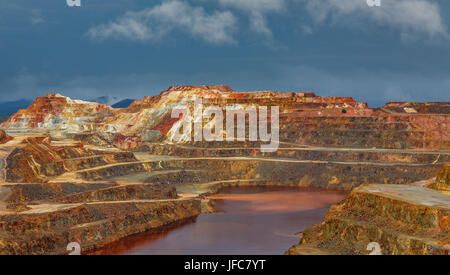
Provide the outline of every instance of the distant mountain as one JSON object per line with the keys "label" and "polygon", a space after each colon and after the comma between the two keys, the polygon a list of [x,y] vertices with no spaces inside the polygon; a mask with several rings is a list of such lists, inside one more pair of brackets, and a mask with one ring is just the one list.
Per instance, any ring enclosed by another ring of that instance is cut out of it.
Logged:
{"label": "distant mountain", "polygon": [[112,105],[111,107],[116,108],[126,108],[135,100],[133,99],[126,99],[122,100]]}
{"label": "distant mountain", "polygon": [[0,116],[5,116],[9,117],[11,115],[15,113],[20,109],[25,109],[34,101],[27,99],[21,99],[21,100],[5,102],[0,102]]}
{"label": "distant mountain", "polygon": [[6,121],[5,120],[9,117],[6,115],[0,115],[0,122]]}

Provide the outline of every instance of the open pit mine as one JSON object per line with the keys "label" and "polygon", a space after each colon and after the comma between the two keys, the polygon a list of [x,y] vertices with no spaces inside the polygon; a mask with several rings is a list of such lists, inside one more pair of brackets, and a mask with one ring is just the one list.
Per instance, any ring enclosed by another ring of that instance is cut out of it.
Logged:
{"label": "open pit mine", "polygon": [[[449,254],[450,247],[450,103],[391,102],[380,108],[369,108],[367,104],[345,97],[321,97],[311,93],[257,91],[253,92],[237,92],[226,86],[178,86],[169,88],[156,96],[148,96],[133,102],[128,108],[117,109],[101,104],[76,100],[57,94],[50,94],[36,99],[27,109],[19,110],[0,125],[0,254],[68,254],[67,243],[78,242],[82,251],[91,251],[138,233],[161,229],[215,210],[212,195],[222,188],[232,186],[287,186],[349,191],[346,198],[330,208],[323,222],[299,232],[298,240],[285,249],[285,254],[369,254],[368,243],[378,243],[382,254]],[[263,141],[197,141],[193,138],[174,143],[174,129],[183,117],[172,117],[172,110],[184,106],[191,108],[196,98],[201,98],[204,106],[278,106],[279,112],[279,133],[279,143],[276,152],[264,152],[260,150]]]}

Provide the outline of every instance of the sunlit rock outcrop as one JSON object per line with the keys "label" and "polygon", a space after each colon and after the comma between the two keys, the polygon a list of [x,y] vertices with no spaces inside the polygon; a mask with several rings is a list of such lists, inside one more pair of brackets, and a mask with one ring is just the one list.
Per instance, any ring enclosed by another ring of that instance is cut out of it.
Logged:
{"label": "sunlit rock outcrop", "polygon": [[80,100],[73,100],[59,94],[47,94],[46,96],[37,98],[27,109],[20,110],[2,123],[2,127],[6,128],[27,129],[40,129],[49,130],[56,129],[69,132],[76,132],[91,131],[95,129],[97,124],[101,122],[106,117],[113,115],[113,109],[106,105],[93,102],[88,102]]}
{"label": "sunlit rock outcrop", "polygon": [[448,116],[450,106],[446,103],[389,103],[384,108],[370,109],[366,103],[356,102],[352,98],[340,97],[321,97],[311,93],[275,92],[236,92],[227,86],[173,86],[155,96],[147,96],[140,100],[134,101],[128,108],[115,110],[105,105],[72,99],[56,94],[50,94],[44,97],[39,97],[30,107],[15,114],[1,124],[2,128],[22,130],[58,130],[64,133],[94,133],[118,147],[125,149],[132,149],[148,142],[160,141],[165,142],[172,141],[170,137],[171,130],[181,117],[171,117],[172,109],[186,106],[191,108],[195,99],[201,99],[204,106],[216,105],[221,107],[230,106],[278,106],[280,110],[280,137],[282,141],[305,145],[335,147],[410,149],[441,149],[450,147],[450,124]]}

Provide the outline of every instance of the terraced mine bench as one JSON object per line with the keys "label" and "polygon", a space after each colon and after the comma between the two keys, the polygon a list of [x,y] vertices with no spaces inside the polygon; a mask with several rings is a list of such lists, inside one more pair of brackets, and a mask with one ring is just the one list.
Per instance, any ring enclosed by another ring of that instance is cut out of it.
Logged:
{"label": "terraced mine bench", "polygon": [[[379,242],[383,254],[445,254],[448,250],[449,239],[448,204],[448,163],[450,159],[450,103],[388,103],[383,108],[371,109],[367,104],[344,97],[320,97],[312,93],[236,92],[226,86],[174,86],[156,96],[149,96],[133,102],[128,108],[117,109],[101,104],[76,100],[56,94],[40,97],[28,108],[13,115],[0,125],[6,131],[0,131],[0,252],[8,254],[64,254],[68,242],[79,241],[84,251],[105,245],[128,235],[159,228],[214,210],[204,197],[226,186],[263,185],[317,187],[329,189],[353,190],[345,201],[331,208],[324,222],[304,232],[301,243],[288,250],[289,254],[367,254],[367,242]],[[280,110],[279,147],[275,153],[264,153],[260,150],[262,142],[199,142],[189,141],[173,144],[173,129],[182,118],[171,118],[171,110],[184,104],[191,109],[195,98],[202,98],[205,107],[215,105],[221,107],[278,106]],[[438,174],[436,181],[413,183],[433,178]]]}

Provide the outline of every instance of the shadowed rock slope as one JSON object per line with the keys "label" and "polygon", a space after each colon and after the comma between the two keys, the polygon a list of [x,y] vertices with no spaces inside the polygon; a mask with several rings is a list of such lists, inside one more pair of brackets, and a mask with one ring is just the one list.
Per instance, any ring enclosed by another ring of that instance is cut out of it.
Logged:
{"label": "shadowed rock slope", "polygon": [[[368,245],[373,242],[379,243],[382,254],[435,255],[447,255],[450,251],[450,193],[446,191],[440,191],[424,187],[420,184],[412,185],[364,185],[354,189],[348,197],[341,203],[331,207],[324,222],[314,226],[304,231],[300,244],[292,247],[285,253],[290,254],[369,254]],[[431,185],[441,190],[448,178],[448,165],[441,170],[437,181]]]}

